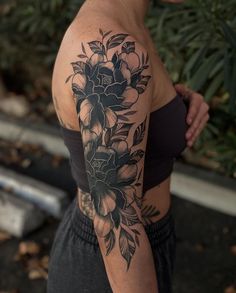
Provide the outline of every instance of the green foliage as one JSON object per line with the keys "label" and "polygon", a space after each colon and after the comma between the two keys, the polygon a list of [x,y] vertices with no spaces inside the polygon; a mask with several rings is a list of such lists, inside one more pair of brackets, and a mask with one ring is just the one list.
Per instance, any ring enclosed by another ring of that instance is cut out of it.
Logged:
{"label": "green foliage", "polygon": [[[197,153],[206,155],[211,153],[211,159],[219,162],[228,175],[236,174],[236,111],[235,107],[236,99],[236,4],[236,0],[228,0],[227,4],[222,0],[187,0],[185,4],[175,5],[158,3],[156,7],[152,7],[146,22],[159,52],[175,82],[187,82],[190,87],[201,92],[211,107],[210,114],[211,118],[207,127],[194,148]],[[78,11],[84,0],[10,0],[0,2],[0,15],[1,19],[0,34],[0,50],[1,54],[0,65],[1,74],[9,89],[19,91],[29,95],[40,87],[45,87],[46,91],[38,91],[41,98],[44,92],[47,96],[50,92],[50,79],[52,68],[59,45],[66,29]]]}
{"label": "green foliage", "polygon": [[160,54],[175,82],[186,82],[191,88],[201,92],[210,106],[210,120],[199,140],[195,145],[195,152],[208,157],[212,160],[219,162],[221,167],[227,175],[236,176],[236,75],[236,19],[235,15],[236,7],[236,0],[228,0],[227,4],[222,0],[188,0],[184,5],[166,5],[159,3],[157,9],[152,9],[146,22]]}
{"label": "green foliage", "polygon": [[0,65],[0,70],[6,74],[11,79],[20,78],[24,77],[21,83],[17,80],[18,86],[17,90],[26,91],[30,83],[35,83],[35,80],[46,74],[50,74],[58,47],[65,30],[79,9],[82,1],[74,0],[52,0],[48,1],[44,0],[17,0],[15,1],[6,1],[0,4],[0,15],[1,19],[0,34],[0,50],[1,54]]}
{"label": "green foliage", "polygon": [[236,19],[235,15],[236,7],[236,0],[228,0],[226,5],[224,0],[188,0],[186,4],[177,6],[169,5],[159,5],[157,10],[153,9],[147,21],[148,26],[161,54],[175,81],[182,80],[187,81],[190,87],[198,91],[203,91],[206,101],[210,101],[211,97],[223,88],[230,93],[231,101],[231,107],[236,101]]}

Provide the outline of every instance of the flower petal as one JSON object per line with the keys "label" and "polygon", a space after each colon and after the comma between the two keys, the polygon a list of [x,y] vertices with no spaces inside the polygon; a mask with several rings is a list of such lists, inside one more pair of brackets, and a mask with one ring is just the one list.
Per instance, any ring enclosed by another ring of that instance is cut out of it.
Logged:
{"label": "flower petal", "polygon": [[132,72],[133,72],[139,68],[140,66],[140,59],[137,53],[136,52],[132,52],[128,54],[126,53],[122,53],[119,55],[119,59],[124,60],[128,65],[129,70]]}
{"label": "flower petal", "polygon": [[105,217],[97,214],[96,213],[93,220],[94,226],[95,231],[98,236],[103,237],[107,235],[110,231],[112,228],[113,230],[114,225],[111,219],[110,215],[106,216]]}
{"label": "flower petal", "polygon": [[111,70],[113,73],[114,69],[114,64],[110,61],[106,62],[102,62],[100,65],[100,72],[104,71],[101,69],[103,68],[107,68]]}
{"label": "flower petal", "polygon": [[93,109],[93,106],[88,99],[85,99],[81,104],[80,109],[80,113],[79,115],[81,120],[84,125],[84,126],[88,126],[90,124],[91,118],[91,113]]}
{"label": "flower petal", "polygon": [[106,108],[104,112],[105,112],[105,125],[107,128],[111,128],[115,125],[117,121],[117,117],[115,113],[109,108]]}
{"label": "flower petal", "polygon": [[94,189],[94,198],[95,206],[97,213],[98,213],[103,216],[105,216],[109,213],[113,211],[116,207],[116,194],[110,189],[109,185],[108,185],[102,181],[98,180]]}
{"label": "flower petal", "polygon": [[100,213],[101,215],[105,216],[110,212],[111,212],[115,209],[116,205],[115,199],[116,199],[115,193],[113,191],[109,190],[108,190],[106,194],[103,195],[100,199],[100,203],[99,207]]}
{"label": "flower petal", "polygon": [[122,96],[123,96],[124,100],[123,98],[122,105],[124,105],[125,107],[129,107],[131,106],[135,103],[136,103],[137,100],[139,95],[137,90],[131,87],[127,87],[124,92]]}
{"label": "flower petal", "polygon": [[99,63],[104,61],[104,56],[101,54],[95,53],[90,57],[89,61],[92,66],[97,65]]}
{"label": "flower petal", "polygon": [[86,76],[84,74],[78,73],[74,75],[73,79],[73,83],[74,83],[82,90],[84,90],[86,83]]}
{"label": "flower petal", "polygon": [[111,147],[115,150],[118,154],[119,155],[126,153],[127,153],[128,149],[128,145],[126,141],[124,140],[121,140],[113,142]]}
{"label": "flower petal", "polygon": [[123,193],[124,192],[126,200],[126,203],[127,205],[132,203],[134,200],[136,193],[136,191],[134,187],[130,186],[126,186],[122,188]]}
{"label": "flower petal", "polygon": [[119,169],[118,170],[117,175],[117,179],[118,183],[127,184],[125,185],[130,184],[134,181],[136,176],[137,176],[137,166],[135,164],[131,165],[125,164]]}
{"label": "flower petal", "polygon": [[84,129],[82,132],[83,142],[85,146],[88,142],[89,142],[93,140],[93,141],[96,140],[97,136],[94,132],[92,132],[88,129]]}
{"label": "flower petal", "polygon": [[99,136],[103,133],[102,132],[103,129],[101,124],[97,119],[90,129],[92,130],[90,131],[92,131],[98,136]]}
{"label": "flower petal", "polygon": [[123,61],[124,62],[121,62],[120,70],[123,76],[127,81],[128,86],[129,85],[131,81],[131,73],[129,67],[128,69],[128,65],[127,63]]}

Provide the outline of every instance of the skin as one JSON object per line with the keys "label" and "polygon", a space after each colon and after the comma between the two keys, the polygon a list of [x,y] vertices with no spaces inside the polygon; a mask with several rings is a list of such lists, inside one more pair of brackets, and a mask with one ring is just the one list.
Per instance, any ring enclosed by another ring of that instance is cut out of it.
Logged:
{"label": "skin", "polygon": [[[85,94],[85,98],[79,109],[75,107],[76,99],[69,78],[73,73],[71,63],[79,61],[78,54],[86,54],[86,61],[92,54],[89,44],[93,42],[102,41],[97,28],[102,28],[103,32],[111,30],[110,37],[123,33],[127,34],[127,41],[135,43],[135,50],[133,56],[149,56],[144,72],[144,76],[150,76],[144,90],[134,104],[129,102],[131,113],[138,109],[133,115],[125,117],[130,122],[135,121],[136,125],[127,137],[123,137],[130,147],[134,147],[132,135],[139,126],[143,129],[144,139],[139,141],[135,146],[140,152],[145,151],[148,125],[148,119],[150,112],[158,110],[173,99],[178,91],[190,102],[189,112],[186,119],[190,127],[186,134],[188,146],[192,145],[204,127],[208,119],[208,107],[200,94],[193,92],[182,85],[173,85],[153,43],[149,33],[144,24],[144,18],[148,8],[148,0],[141,0],[137,7],[137,0],[111,2],[110,0],[87,0],[67,30],[59,49],[53,72],[52,87],[53,100],[60,124],[64,127],[78,131],[82,131],[83,142],[86,151],[85,135],[83,133],[84,126],[90,131],[94,131],[94,126],[89,117],[99,118],[101,121],[101,114],[96,116],[98,112],[89,116],[88,112],[91,108],[91,101],[87,98],[90,94],[89,89]],[[102,203],[102,210],[99,210],[98,206],[94,205],[94,200],[102,188],[96,189],[91,194],[84,192],[78,188],[78,206],[86,216],[93,220],[103,258],[108,276],[113,292],[158,292],[156,275],[149,241],[143,227],[158,220],[164,216],[170,207],[171,202],[170,185],[170,176],[157,186],[142,194],[141,187],[137,187],[136,196],[141,199],[140,206],[131,202],[137,213],[132,215],[141,220],[135,224],[139,234],[135,251],[125,256],[117,242],[112,248],[108,255],[103,235],[104,229],[111,229],[111,223],[103,223],[101,231],[101,221],[98,217],[105,213],[110,213],[114,210],[115,206],[112,200],[114,196],[111,190],[115,185],[106,187],[104,194],[108,193],[107,199],[103,202],[101,196],[98,202]],[[95,132],[103,138],[108,128],[116,127],[110,118],[119,115],[119,111],[114,110],[113,115],[109,109],[107,119],[111,122],[110,126],[96,127]],[[142,170],[144,161],[140,158],[137,163],[138,170]],[[116,46],[113,52],[109,51],[111,57],[116,48],[121,53],[123,43]],[[120,239],[120,230],[114,229],[115,239]],[[91,178],[89,186],[96,186],[97,179]],[[86,50],[81,50],[81,42],[86,46]],[[94,135],[89,134],[89,140],[93,139]],[[100,162],[92,162],[93,167]],[[130,233],[128,227],[121,226]],[[128,61],[128,67],[134,61]],[[91,20],[88,27],[87,19]],[[145,266],[145,271],[139,269]],[[145,120],[145,127],[141,127]],[[84,157],[89,162],[89,157]],[[140,180],[136,178],[136,183]],[[103,185],[108,183],[103,181]],[[120,188],[117,184],[116,189]],[[170,1],[177,3],[178,1]]]}

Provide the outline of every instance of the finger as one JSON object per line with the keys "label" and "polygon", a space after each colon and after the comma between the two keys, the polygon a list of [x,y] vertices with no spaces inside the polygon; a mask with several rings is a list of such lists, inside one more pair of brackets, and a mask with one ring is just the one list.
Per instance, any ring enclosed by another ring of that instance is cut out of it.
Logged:
{"label": "finger", "polygon": [[194,120],[191,125],[186,134],[188,138],[192,136],[192,134],[196,131],[199,126],[201,122],[207,114],[209,117],[208,113],[209,107],[205,102],[201,104],[199,111],[196,116]]}
{"label": "finger", "polygon": [[207,114],[202,120],[198,128],[194,133],[194,134],[191,138],[187,143],[188,146],[191,147],[199,136],[204,128],[205,128],[206,125],[208,120],[209,120],[209,114]]}
{"label": "finger", "polygon": [[188,91],[192,91],[184,84],[178,83],[174,85],[176,91],[182,95],[184,96],[188,96],[186,95],[190,92]]}
{"label": "finger", "polygon": [[190,126],[196,118],[198,116],[200,111],[201,105],[203,102],[204,101],[203,96],[198,93],[192,93],[192,94],[189,98],[190,101],[189,108],[187,116],[187,122]]}
{"label": "finger", "polygon": [[187,120],[186,118],[188,124],[191,125],[191,124],[195,119],[195,118],[198,113],[202,103],[204,102],[204,99],[202,95],[193,91],[183,84],[176,84],[175,87],[176,91],[182,95],[189,100],[189,107],[187,116]]}

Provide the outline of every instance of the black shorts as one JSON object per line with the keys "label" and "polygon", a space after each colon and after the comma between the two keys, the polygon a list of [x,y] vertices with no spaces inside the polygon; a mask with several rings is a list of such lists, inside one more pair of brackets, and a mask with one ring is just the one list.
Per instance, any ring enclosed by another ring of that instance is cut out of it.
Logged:
{"label": "black shorts", "polygon": [[[66,211],[56,233],[50,255],[49,269],[49,273],[47,285],[47,293],[111,293],[112,291],[107,277],[103,260],[98,244],[96,236],[93,227],[92,221],[81,212],[77,205],[77,199],[75,198]],[[176,244],[175,228],[173,216],[170,208],[166,215],[158,221],[145,227],[146,232],[150,242],[153,254],[157,274],[159,293],[172,293],[172,278],[175,258]]]}

